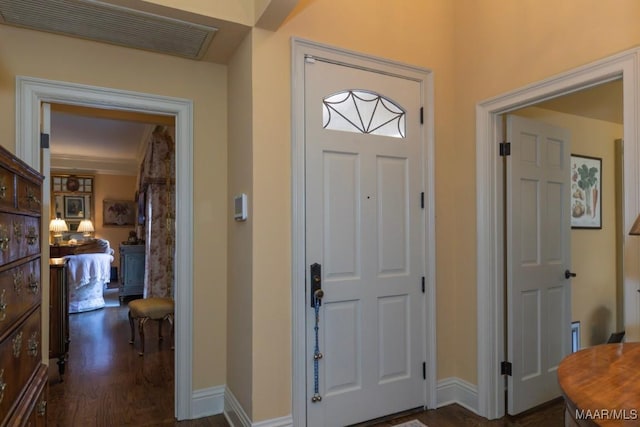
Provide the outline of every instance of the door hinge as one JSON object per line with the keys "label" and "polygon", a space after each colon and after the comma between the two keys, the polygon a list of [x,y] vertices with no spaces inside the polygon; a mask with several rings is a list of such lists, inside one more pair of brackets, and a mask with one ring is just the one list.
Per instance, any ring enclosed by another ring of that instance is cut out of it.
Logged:
{"label": "door hinge", "polygon": [[422,369],[423,379],[426,380],[426,362],[423,362],[422,365]]}
{"label": "door hinge", "polygon": [[511,362],[503,361],[501,363],[501,375],[505,375],[512,376],[512,364]]}
{"label": "door hinge", "polygon": [[421,208],[424,209],[424,192],[421,192],[420,198]]}
{"label": "door hinge", "polygon": [[421,285],[422,293],[425,293],[425,279],[424,275],[421,279]]}
{"label": "door hinge", "polygon": [[420,124],[424,124],[424,107],[421,107],[420,110]]}
{"label": "door hinge", "polygon": [[40,133],[40,145],[42,149],[46,149],[50,148],[49,145],[49,134],[44,133]]}
{"label": "door hinge", "polygon": [[500,156],[510,156],[511,154],[510,142],[503,142],[499,144],[499,150]]}

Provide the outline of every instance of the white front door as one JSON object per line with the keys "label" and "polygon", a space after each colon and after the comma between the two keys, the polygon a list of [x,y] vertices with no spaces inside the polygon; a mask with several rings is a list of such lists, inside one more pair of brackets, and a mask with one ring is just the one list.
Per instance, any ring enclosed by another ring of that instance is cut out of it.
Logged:
{"label": "white front door", "polygon": [[557,366],[571,350],[571,281],[565,277],[565,272],[571,268],[570,235],[570,136],[567,130],[517,116],[507,116],[507,140],[511,142],[511,153],[507,160],[507,241],[508,359],[512,364],[512,376],[508,376],[508,413],[513,415],[560,396],[560,390],[557,380]]}
{"label": "white front door", "polygon": [[[307,370],[307,426],[342,426],[425,405],[425,391],[423,374],[425,355],[425,298],[423,293],[424,259],[424,211],[421,207],[423,167],[423,146],[420,115],[422,89],[420,82],[314,59],[307,59],[305,67],[305,107],[306,241],[307,287],[311,282],[309,266],[316,263],[321,266],[323,297],[317,316],[309,297],[306,302]],[[314,361],[317,325],[317,346],[323,357]]]}

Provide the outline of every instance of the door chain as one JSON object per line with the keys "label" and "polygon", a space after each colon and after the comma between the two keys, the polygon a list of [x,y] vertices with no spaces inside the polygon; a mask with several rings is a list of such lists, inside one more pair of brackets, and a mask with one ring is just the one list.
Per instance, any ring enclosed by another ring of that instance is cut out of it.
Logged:
{"label": "door chain", "polygon": [[319,360],[323,358],[323,354],[319,351],[319,324],[320,322],[319,311],[323,294],[322,288],[313,292],[315,319],[314,331],[315,333],[314,362],[314,394],[311,399],[311,402],[316,403],[321,401],[322,397],[319,393]]}

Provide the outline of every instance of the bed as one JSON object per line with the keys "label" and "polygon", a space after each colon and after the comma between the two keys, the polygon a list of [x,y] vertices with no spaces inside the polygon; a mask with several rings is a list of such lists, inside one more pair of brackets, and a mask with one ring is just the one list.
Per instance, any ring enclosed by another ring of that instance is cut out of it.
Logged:
{"label": "bed", "polygon": [[103,292],[106,284],[110,281],[111,273],[111,263],[114,261],[113,250],[107,245],[106,249],[102,248],[95,249],[105,252],[95,253],[77,253],[74,255],[68,255],[64,257],[68,260],[68,272],[67,279],[69,302],[69,313],[76,313],[99,309],[105,307],[105,302]]}

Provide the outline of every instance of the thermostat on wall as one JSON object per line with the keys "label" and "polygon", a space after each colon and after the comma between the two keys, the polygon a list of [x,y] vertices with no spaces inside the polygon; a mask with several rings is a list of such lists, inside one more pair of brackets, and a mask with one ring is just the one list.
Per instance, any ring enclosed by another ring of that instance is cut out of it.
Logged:
{"label": "thermostat on wall", "polygon": [[234,197],[234,219],[237,221],[246,221],[247,217],[247,195],[243,193]]}

